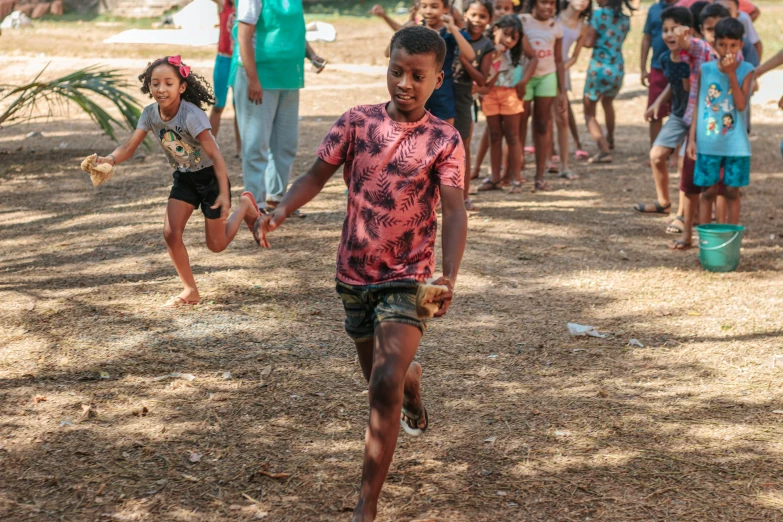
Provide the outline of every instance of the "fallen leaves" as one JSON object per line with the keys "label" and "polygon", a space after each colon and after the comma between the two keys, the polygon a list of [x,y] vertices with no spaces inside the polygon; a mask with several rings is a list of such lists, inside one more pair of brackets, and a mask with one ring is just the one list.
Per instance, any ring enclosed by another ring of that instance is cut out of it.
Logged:
{"label": "fallen leaves", "polygon": [[79,422],[85,421],[92,417],[96,417],[97,413],[95,406],[91,404],[82,404],[82,412],[79,418]]}
{"label": "fallen leaves", "polygon": [[38,403],[43,402],[47,401],[47,396],[35,396],[33,400],[34,404],[40,404]]}
{"label": "fallen leaves", "polygon": [[202,458],[202,454],[199,453],[195,451],[190,451],[188,457],[188,461],[191,463],[196,463],[200,462]]}

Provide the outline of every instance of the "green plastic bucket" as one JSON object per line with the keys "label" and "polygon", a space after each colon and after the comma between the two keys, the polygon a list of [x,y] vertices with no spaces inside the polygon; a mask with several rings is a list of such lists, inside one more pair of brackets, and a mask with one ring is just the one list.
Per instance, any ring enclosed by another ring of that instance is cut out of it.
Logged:
{"label": "green plastic bucket", "polygon": [[700,260],[704,269],[714,272],[730,272],[735,270],[739,264],[742,238],[745,227],[740,225],[724,224],[708,224],[696,226],[699,236]]}

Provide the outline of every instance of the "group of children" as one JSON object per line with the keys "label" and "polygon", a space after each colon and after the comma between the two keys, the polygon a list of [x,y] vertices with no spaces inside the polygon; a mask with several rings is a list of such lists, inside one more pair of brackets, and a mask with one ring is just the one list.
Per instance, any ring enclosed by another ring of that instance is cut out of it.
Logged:
{"label": "group of children", "polygon": [[[622,45],[629,31],[631,4],[626,0],[599,0],[595,11],[590,0],[465,0],[460,7],[446,0],[420,0],[414,3],[409,21],[404,26],[388,17],[379,5],[370,12],[383,18],[395,30],[418,23],[439,32],[447,44],[447,53],[443,71],[446,79],[426,106],[433,114],[457,127],[468,152],[472,140],[475,100],[479,101],[487,121],[473,169],[469,152],[466,157],[465,206],[470,211],[477,210],[469,195],[470,179],[477,178],[486,153],[490,153],[491,174],[478,187],[477,192],[497,190],[510,185],[509,193],[521,193],[524,181],[521,175],[527,151],[535,155],[534,192],[551,190],[544,176],[546,172],[558,172],[560,177],[571,180],[580,177],[570,169],[569,132],[574,137],[576,158],[594,163],[612,162],[611,151],[614,147],[614,121],[613,101],[623,83],[624,71]],[[571,88],[570,71],[583,47],[594,47],[584,93],[587,128],[600,149],[592,158],[582,149],[576,124],[567,96]],[[606,113],[606,135],[596,120],[595,113],[599,101]],[[557,127],[559,156],[554,155],[553,121]],[[524,147],[531,117],[533,147]]]}
{"label": "group of children", "polygon": [[[643,81],[649,80],[650,103],[646,116],[650,123],[651,150],[650,161],[658,199],[651,204],[638,203],[634,208],[641,213],[668,214],[672,206],[669,194],[668,159],[679,149],[680,193],[679,208],[674,219],[667,226],[667,232],[680,235],[668,247],[673,250],[687,250],[693,245],[693,223],[738,223],[740,208],[740,189],[749,184],[751,147],[748,135],[750,127],[750,99],[754,83],[754,68],[758,66],[763,52],[762,44],[753,26],[751,15],[758,17],[758,9],[747,1],[744,5],[738,0],[722,0],[695,2],[662,0],[649,10],[642,47]],[[653,48],[652,67],[647,74],[646,62],[650,48]],[[666,124],[660,122],[667,116]]]}
{"label": "group of children", "polygon": [[[296,181],[269,214],[261,211],[252,193],[243,192],[232,214],[227,169],[204,110],[216,101],[209,84],[175,55],[154,60],[140,75],[141,91],[156,101],[145,108],[130,139],[97,162],[114,165],[129,159],[150,131],[155,134],[175,172],[164,220],[164,235],[168,250],[185,289],[166,306],[198,304],[199,295],[181,235],[190,216],[199,206],[204,215],[207,246],[216,253],[228,247],[244,221],[261,247],[270,248],[269,235],[318,194],[341,166],[349,197],[336,263],[336,289],[346,312],[345,329],[354,344],[369,389],[370,415],[366,433],[361,488],[352,521],[374,521],[378,499],[390,465],[401,425],[407,434],[420,435],[428,429],[430,417],[421,395],[422,368],[414,359],[428,320],[420,311],[421,304],[436,305],[438,318],[449,310],[466,241],[470,162],[467,150],[473,131],[471,108],[477,94],[488,121],[492,174],[481,186],[490,191],[502,184],[502,168],[509,177],[512,193],[520,191],[524,136],[528,117],[532,114],[537,169],[534,190],[547,190],[544,174],[553,151],[552,121],[557,122],[562,173],[567,175],[568,134],[574,123],[566,95],[570,85],[569,70],[582,46],[594,47],[584,94],[588,127],[599,147],[593,162],[610,162],[615,137],[612,104],[624,76],[621,47],[630,25],[621,0],[599,0],[594,11],[589,0],[530,0],[520,16],[510,0],[468,0],[464,6],[465,30],[458,29],[451,7],[443,0],[423,0],[416,6],[425,23],[400,26],[390,41],[387,80],[390,102],[353,107],[336,121],[320,146],[313,166]],[[722,193],[727,202],[725,220],[736,224],[739,214],[739,188],[748,185],[750,161],[749,102],[755,70],[743,52],[745,30],[742,22],[718,1],[701,12],[695,25],[692,8],[670,6],[657,14],[666,51],[658,51],[653,67],[667,80],[647,111],[651,121],[660,117],[666,104],[672,105],[669,118],[656,135],[650,156],[660,196],[654,205],[638,205],[639,212],[668,212],[666,160],[678,148],[683,150],[682,236],[672,248],[689,247],[695,206],[701,196],[700,222],[709,222],[714,202]],[[436,273],[437,206],[442,207],[442,272]],[[608,114],[606,135],[594,119],[598,101]],[[440,287],[440,293],[421,298],[425,282]],[[771,61],[763,70],[783,63],[783,51]],[[657,43],[653,34],[645,52]]]}

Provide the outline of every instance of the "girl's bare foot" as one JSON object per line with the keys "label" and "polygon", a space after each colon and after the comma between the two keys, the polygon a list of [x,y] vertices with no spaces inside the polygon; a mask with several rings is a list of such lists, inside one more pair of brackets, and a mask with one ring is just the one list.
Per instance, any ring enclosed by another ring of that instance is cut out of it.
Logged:
{"label": "girl's bare foot", "polygon": [[246,191],[241,194],[239,202],[240,207],[244,207],[244,215],[243,219],[252,233],[254,225],[260,214],[260,210],[252,193]]}
{"label": "girl's bare foot", "polygon": [[169,308],[176,307],[194,305],[198,304],[200,300],[200,296],[197,289],[185,289],[181,294],[168,300],[163,306]]}

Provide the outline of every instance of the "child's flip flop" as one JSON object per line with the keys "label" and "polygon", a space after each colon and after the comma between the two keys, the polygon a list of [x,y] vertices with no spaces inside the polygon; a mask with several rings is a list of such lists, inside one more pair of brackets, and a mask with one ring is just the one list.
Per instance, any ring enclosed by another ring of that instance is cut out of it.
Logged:
{"label": "child's flip flop", "polygon": [[[414,414],[404,407],[402,409],[400,421],[400,424],[406,433],[412,436],[421,436],[427,431],[429,422],[427,409],[422,405],[421,410],[418,414]],[[419,428],[419,420],[423,417],[425,422],[424,427]]]}

